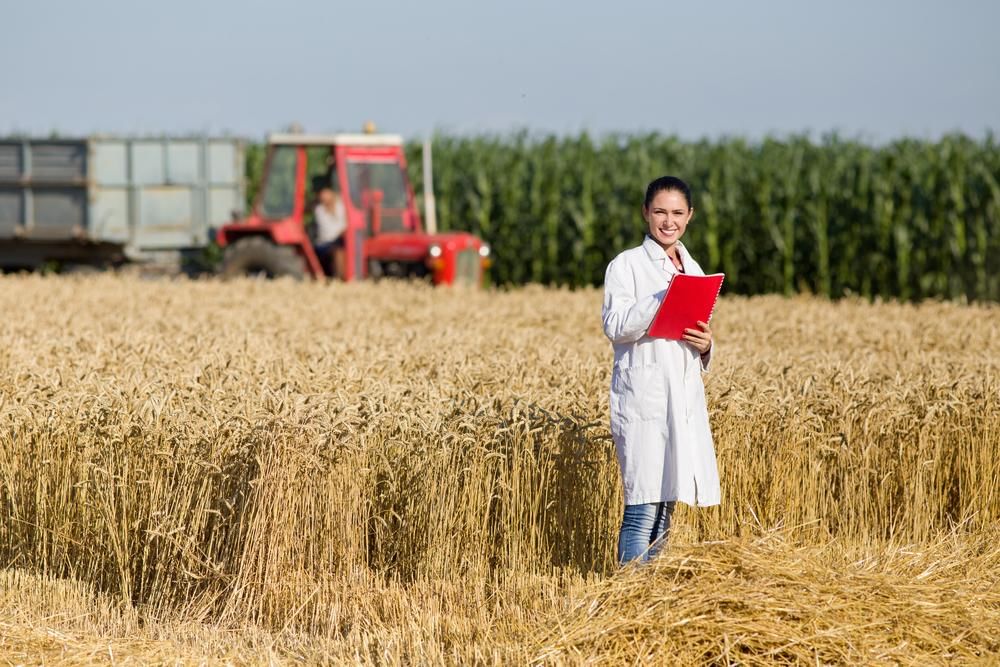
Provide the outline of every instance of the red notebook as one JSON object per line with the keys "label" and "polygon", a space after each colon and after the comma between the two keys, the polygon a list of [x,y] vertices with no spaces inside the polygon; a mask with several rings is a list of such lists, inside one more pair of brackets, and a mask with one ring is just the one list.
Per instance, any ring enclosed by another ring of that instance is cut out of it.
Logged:
{"label": "red notebook", "polygon": [[662,338],[679,340],[683,338],[685,328],[699,329],[697,321],[709,322],[720,292],[724,277],[722,273],[700,276],[682,274],[678,273],[673,277],[662,302],[647,332],[650,337]]}

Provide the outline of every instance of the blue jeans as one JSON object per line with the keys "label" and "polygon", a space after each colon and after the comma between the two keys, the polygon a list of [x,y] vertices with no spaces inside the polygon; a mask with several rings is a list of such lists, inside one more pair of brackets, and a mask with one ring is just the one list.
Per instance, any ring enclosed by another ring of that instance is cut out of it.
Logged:
{"label": "blue jeans", "polygon": [[666,543],[675,501],[630,505],[625,506],[620,530],[617,555],[619,564],[623,565],[638,558],[647,561],[656,555]]}
{"label": "blue jeans", "polygon": [[344,248],[344,242],[343,235],[334,241],[323,243],[318,243],[314,245],[314,250],[324,272],[329,275],[333,275],[337,272],[333,262],[333,253],[339,248]]}

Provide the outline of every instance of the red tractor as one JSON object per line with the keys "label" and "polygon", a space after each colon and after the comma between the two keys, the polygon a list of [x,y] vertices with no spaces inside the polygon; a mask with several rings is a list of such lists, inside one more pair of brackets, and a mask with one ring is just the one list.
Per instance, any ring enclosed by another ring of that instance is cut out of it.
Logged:
{"label": "red tractor", "polygon": [[436,284],[463,284],[480,285],[490,262],[490,247],[476,236],[462,232],[437,234],[425,233],[407,174],[402,138],[396,135],[367,133],[326,135],[282,134],[269,136],[263,179],[250,215],[218,229],[216,241],[224,249],[223,276],[254,275],[322,278],[334,274],[333,262],[321,265],[311,233],[312,225],[307,225],[321,189],[330,188],[340,195],[347,229],[343,234],[342,280],[349,281],[386,276],[426,278]]}

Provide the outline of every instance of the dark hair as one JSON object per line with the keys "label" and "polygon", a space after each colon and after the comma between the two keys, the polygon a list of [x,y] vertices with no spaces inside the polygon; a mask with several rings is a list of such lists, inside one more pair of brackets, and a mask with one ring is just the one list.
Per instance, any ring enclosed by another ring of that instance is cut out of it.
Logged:
{"label": "dark hair", "polygon": [[646,190],[644,204],[644,208],[648,209],[656,195],[662,191],[675,191],[679,192],[684,196],[689,210],[692,208],[691,192],[689,187],[682,179],[672,176],[662,176],[649,183]]}

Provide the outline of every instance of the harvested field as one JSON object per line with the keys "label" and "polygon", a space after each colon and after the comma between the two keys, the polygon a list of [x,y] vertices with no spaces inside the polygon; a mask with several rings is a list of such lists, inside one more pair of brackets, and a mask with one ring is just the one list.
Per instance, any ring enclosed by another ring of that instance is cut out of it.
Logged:
{"label": "harvested field", "polygon": [[905,305],[774,297],[724,298],[713,322],[719,349],[706,383],[722,480],[723,506],[679,513],[666,556],[646,569],[617,571],[612,562],[621,495],[606,421],[611,349],[599,331],[600,292],[530,288],[505,293],[434,290],[416,285],[318,285],[283,282],[147,282],[100,276],[89,278],[0,278],[0,535],[0,647],[12,662],[284,662],[438,663],[807,662],[917,663],[1000,659],[1000,460],[1000,307],[932,303]]}

